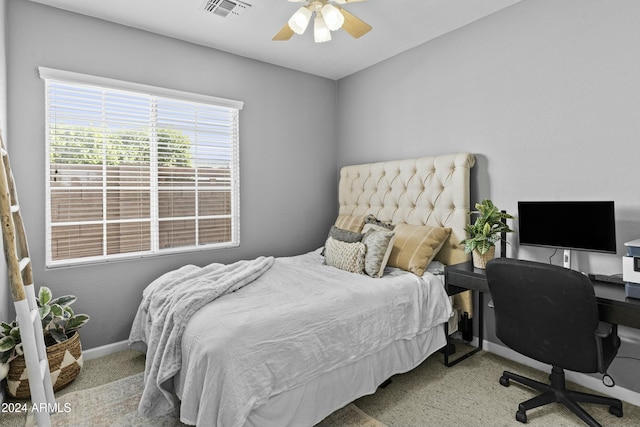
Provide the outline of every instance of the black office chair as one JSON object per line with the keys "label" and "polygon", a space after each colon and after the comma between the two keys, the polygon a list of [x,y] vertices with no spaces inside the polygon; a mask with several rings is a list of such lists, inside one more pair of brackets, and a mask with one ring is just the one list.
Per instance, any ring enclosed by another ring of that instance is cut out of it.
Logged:
{"label": "black office chair", "polygon": [[506,345],[519,353],[543,363],[552,365],[549,385],[505,371],[500,379],[500,384],[506,387],[511,379],[543,393],[518,405],[516,421],[527,423],[527,410],[555,402],[562,403],[590,426],[601,426],[576,402],[584,402],[609,405],[609,412],[618,417],[623,416],[622,402],[618,399],[566,390],[564,369],[586,373],[605,373],[616,355],[620,344],[616,326],[599,320],[597,303],[593,287],[588,277],[580,273],[563,267],[523,260],[500,258],[489,262],[485,270],[495,309],[496,336]]}

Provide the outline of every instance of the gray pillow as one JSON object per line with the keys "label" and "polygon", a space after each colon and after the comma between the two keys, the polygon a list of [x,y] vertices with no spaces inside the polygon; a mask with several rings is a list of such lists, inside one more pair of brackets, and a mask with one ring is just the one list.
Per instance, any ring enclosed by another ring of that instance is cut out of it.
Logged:
{"label": "gray pillow", "polygon": [[389,257],[393,248],[393,243],[395,236],[395,232],[384,227],[371,224],[366,224],[363,230],[365,233],[362,242],[366,248],[364,272],[371,277],[382,277]]}
{"label": "gray pillow", "polygon": [[355,232],[348,230],[342,229],[332,225],[328,237],[332,237],[333,239],[349,243],[360,242],[365,234]]}
{"label": "gray pillow", "polygon": [[[389,230],[393,230],[394,229],[394,225],[390,223],[387,223],[376,218],[375,216],[371,215],[367,215],[364,222],[365,226],[368,224],[370,224],[385,228]],[[363,232],[365,231],[363,227]]]}

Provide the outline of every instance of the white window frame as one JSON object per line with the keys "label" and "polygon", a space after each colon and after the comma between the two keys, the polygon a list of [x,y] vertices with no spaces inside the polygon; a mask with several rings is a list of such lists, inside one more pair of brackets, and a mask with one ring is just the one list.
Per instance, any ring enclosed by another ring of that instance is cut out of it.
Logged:
{"label": "white window frame", "polygon": [[[186,246],[162,249],[158,247],[158,227],[153,222],[158,220],[157,216],[158,208],[157,195],[152,194],[157,191],[157,185],[151,188],[151,198],[156,200],[151,205],[151,218],[152,222],[151,233],[152,244],[150,251],[128,253],[112,254],[60,260],[53,260],[51,250],[51,232],[52,228],[51,215],[50,156],[50,127],[48,86],[47,81],[52,80],[81,85],[87,85],[112,90],[119,90],[152,96],[196,103],[206,104],[238,110],[242,110],[244,102],[240,101],[130,82],[44,67],[39,67],[39,75],[45,81],[46,113],[46,193],[46,264],[47,268],[94,263],[100,263],[119,260],[222,248],[237,247],[240,243],[240,229],[239,136],[239,128],[231,144],[231,211],[231,240],[227,242],[211,244],[198,244],[197,239],[194,246]],[[107,220],[104,216],[103,222]]]}

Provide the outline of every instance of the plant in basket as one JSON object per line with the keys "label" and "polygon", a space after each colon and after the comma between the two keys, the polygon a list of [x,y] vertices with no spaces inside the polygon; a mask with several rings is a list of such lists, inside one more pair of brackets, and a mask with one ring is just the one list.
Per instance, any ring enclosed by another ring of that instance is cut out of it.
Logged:
{"label": "plant in basket", "polygon": [[[71,295],[53,298],[50,288],[44,287],[40,288],[36,299],[40,315],[53,386],[56,391],[68,385],[78,374],[82,366],[82,356],[78,330],[88,322],[90,318],[87,314],[76,314],[70,306],[78,299]],[[7,390],[12,397],[23,398],[28,398],[30,393],[20,333],[20,327],[16,319],[10,323],[0,322],[0,380],[7,377]]]}
{"label": "plant in basket", "polygon": [[475,208],[477,210],[471,213],[477,216],[475,222],[467,225],[464,229],[468,232],[469,237],[461,242],[464,246],[465,253],[471,253],[473,257],[473,266],[479,268],[485,268],[487,262],[495,257],[495,244],[501,240],[501,233],[514,232],[506,223],[505,220],[515,218],[511,215],[502,211],[494,205],[492,201],[488,199],[484,199],[481,203],[476,203]]}

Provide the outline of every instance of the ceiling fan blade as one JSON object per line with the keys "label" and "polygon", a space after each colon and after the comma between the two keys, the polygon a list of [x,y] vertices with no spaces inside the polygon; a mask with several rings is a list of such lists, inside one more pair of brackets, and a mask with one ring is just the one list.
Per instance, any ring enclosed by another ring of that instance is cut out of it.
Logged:
{"label": "ceiling fan blade", "polygon": [[272,39],[274,41],[284,41],[288,40],[294,35],[294,31],[289,27],[288,23],[285,23],[285,24],[280,30]]}
{"label": "ceiling fan blade", "polygon": [[[333,2],[338,4],[353,3],[357,2],[368,1],[366,0],[333,0]],[[291,1],[300,1],[298,0],[288,0]]]}
{"label": "ceiling fan blade", "polygon": [[345,19],[342,28],[355,38],[359,38],[368,32],[373,28],[368,24],[342,8],[340,10]]}

